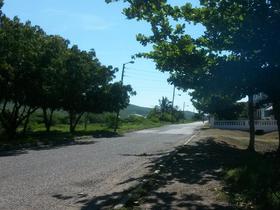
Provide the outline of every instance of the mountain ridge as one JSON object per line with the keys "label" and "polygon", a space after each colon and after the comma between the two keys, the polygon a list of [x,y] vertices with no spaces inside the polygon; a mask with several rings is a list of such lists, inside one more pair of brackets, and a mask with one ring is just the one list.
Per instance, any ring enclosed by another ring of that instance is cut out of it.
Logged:
{"label": "mountain ridge", "polygon": [[[148,114],[153,108],[139,106],[137,105],[131,104],[129,105],[128,106],[128,107],[121,111],[120,114],[121,117],[124,118],[128,117],[130,115],[138,115],[147,116]],[[194,113],[190,111],[184,111],[186,119],[189,119],[193,117]]]}

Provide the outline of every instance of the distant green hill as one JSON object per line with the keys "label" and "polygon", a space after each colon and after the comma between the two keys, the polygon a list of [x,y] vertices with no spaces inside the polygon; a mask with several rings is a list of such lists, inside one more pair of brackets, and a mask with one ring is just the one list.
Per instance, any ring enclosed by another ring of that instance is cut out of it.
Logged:
{"label": "distant green hill", "polygon": [[196,113],[189,111],[186,111],[184,112],[185,116],[186,119],[191,119],[194,115]]}
{"label": "distant green hill", "polygon": [[[147,116],[148,114],[152,109],[152,108],[145,107],[141,107],[136,105],[130,104],[127,108],[121,111],[120,116],[123,118],[125,118],[129,116],[130,115],[136,114],[138,115]],[[186,119],[189,119],[193,117],[194,113],[189,111],[185,111],[185,115]]]}
{"label": "distant green hill", "polygon": [[147,116],[148,114],[152,109],[153,108],[142,107],[131,104],[127,107],[127,108],[121,111],[120,116],[123,118],[125,118],[129,116],[130,115],[136,114],[138,115]]}

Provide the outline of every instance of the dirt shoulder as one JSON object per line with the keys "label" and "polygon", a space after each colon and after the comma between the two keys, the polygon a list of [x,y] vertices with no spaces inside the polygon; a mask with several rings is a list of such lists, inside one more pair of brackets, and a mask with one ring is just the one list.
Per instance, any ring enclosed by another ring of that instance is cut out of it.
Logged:
{"label": "dirt shoulder", "polygon": [[[128,193],[129,197],[126,204],[126,209],[232,209],[253,208],[253,205],[248,201],[246,206],[232,200],[233,195],[230,188],[225,184],[225,173],[230,168],[234,168],[241,160],[246,159],[247,152],[246,148],[248,144],[248,133],[239,131],[230,131],[214,129],[204,129],[187,145],[180,147],[174,152],[158,159],[150,166],[151,174],[138,179],[141,183]],[[257,137],[256,144],[256,148],[260,154],[270,152],[276,150],[278,144],[277,135],[273,133]]]}
{"label": "dirt shoulder", "polygon": [[[213,129],[205,129],[200,132],[199,138],[211,138],[217,142],[220,143],[225,143],[231,146],[241,149],[245,149],[248,147],[249,139],[249,133],[244,131],[229,130]],[[276,132],[271,132],[273,133],[269,133],[262,135],[256,135],[256,139],[255,146],[257,152],[264,153],[274,151],[277,149],[278,143],[278,133]]]}

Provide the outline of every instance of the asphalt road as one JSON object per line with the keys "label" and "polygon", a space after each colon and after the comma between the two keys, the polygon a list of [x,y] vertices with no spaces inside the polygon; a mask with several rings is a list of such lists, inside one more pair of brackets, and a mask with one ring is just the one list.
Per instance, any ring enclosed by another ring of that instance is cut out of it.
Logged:
{"label": "asphalt road", "polygon": [[93,144],[81,145],[75,145],[43,150],[30,150],[23,154],[0,157],[0,210],[13,209],[21,209],[25,210],[42,209],[81,209],[90,199],[111,193],[121,191],[134,183],[124,181],[135,178],[146,172],[145,169],[151,160],[171,150],[175,147],[184,143],[202,123],[196,123],[164,126],[160,128],[150,129],[129,133],[122,137],[112,138],[103,138],[95,139]]}

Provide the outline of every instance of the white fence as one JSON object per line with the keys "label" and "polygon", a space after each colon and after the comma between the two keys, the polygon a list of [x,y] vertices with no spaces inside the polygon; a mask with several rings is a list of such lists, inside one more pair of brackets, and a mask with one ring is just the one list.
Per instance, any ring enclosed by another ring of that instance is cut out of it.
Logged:
{"label": "white fence", "polygon": [[[249,121],[247,120],[226,120],[222,121],[210,120],[210,123],[211,127],[223,129],[242,130],[249,130]],[[277,121],[275,120],[256,120],[255,123],[255,130],[261,130],[265,132],[277,131],[278,130],[277,125]]]}

